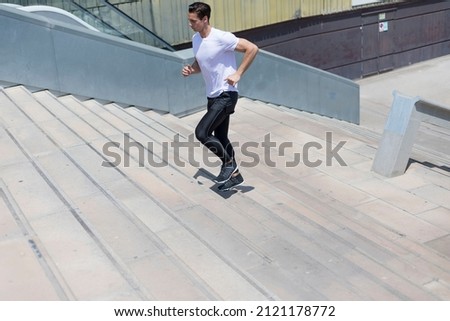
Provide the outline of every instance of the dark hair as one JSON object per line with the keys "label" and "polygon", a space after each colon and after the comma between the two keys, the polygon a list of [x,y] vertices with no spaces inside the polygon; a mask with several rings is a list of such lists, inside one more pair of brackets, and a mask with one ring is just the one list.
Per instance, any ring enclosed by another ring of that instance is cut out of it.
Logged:
{"label": "dark hair", "polygon": [[189,10],[189,13],[196,13],[199,19],[203,19],[205,16],[208,17],[208,21],[210,18],[211,12],[211,8],[208,4],[201,2],[195,2],[188,6]]}

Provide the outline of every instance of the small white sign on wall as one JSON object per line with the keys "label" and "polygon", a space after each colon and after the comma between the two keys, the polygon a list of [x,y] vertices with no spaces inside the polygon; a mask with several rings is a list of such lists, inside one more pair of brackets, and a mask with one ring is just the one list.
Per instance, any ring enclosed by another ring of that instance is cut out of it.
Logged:
{"label": "small white sign on wall", "polygon": [[387,21],[383,21],[385,22],[380,22],[379,25],[379,32],[387,32],[389,29],[389,22]]}

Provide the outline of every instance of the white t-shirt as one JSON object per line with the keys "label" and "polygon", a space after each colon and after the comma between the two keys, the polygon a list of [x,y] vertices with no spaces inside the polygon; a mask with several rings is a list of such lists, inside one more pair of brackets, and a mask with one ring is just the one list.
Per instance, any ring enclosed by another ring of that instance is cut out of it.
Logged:
{"label": "white t-shirt", "polygon": [[206,95],[210,98],[215,98],[225,91],[237,91],[237,86],[232,86],[227,83],[226,78],[235,72],[237,68],[236,63],[236,59],[234,51],[239,41],[237,37],[231,33],[212,28],[211,32],[206,38],[202,38],[198,32],[193,37],[193,49],[196,60],[200,67],[206,86]]}

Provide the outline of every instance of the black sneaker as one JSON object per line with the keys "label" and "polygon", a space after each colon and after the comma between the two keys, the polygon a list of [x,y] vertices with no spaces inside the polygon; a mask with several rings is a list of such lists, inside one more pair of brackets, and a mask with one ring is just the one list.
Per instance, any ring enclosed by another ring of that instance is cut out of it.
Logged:
{"label": "black sneaker", "polygon": [[239,172],[237,175],[233,176],[227,181],[225,183],[218,187],[218,190],[222,192],[228,191],[237,186],[241,185],[244,181],[244,180],[241,174]]}
{"label": "black sneaker", "polygon": [[222,165],[222,167],[220,173],[214,180],[215,182],[220,184],[224,183],[230,179],[231,177],[238,169],[237,163],[234,161],[231,163]]}

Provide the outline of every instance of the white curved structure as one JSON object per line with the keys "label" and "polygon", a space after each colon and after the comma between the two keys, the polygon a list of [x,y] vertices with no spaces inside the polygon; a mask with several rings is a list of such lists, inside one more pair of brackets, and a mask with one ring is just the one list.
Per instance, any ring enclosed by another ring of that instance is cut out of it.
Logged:
{"label": "white curved structure", "polygon": [[85,22],[74,15],[66,11],[59,8],[49,6],[37,5],[33,6],[15,6],[17,9],[28,12],[33,13],[55,20],[77,26],[86,28],[95,31],[100,31]]}
{"label": "white curved structure", "polygon": [[0,3],[0,5],[5,6],[13,7],[15,8],[22,7],[21,5],[15,4],[4,3]]}

